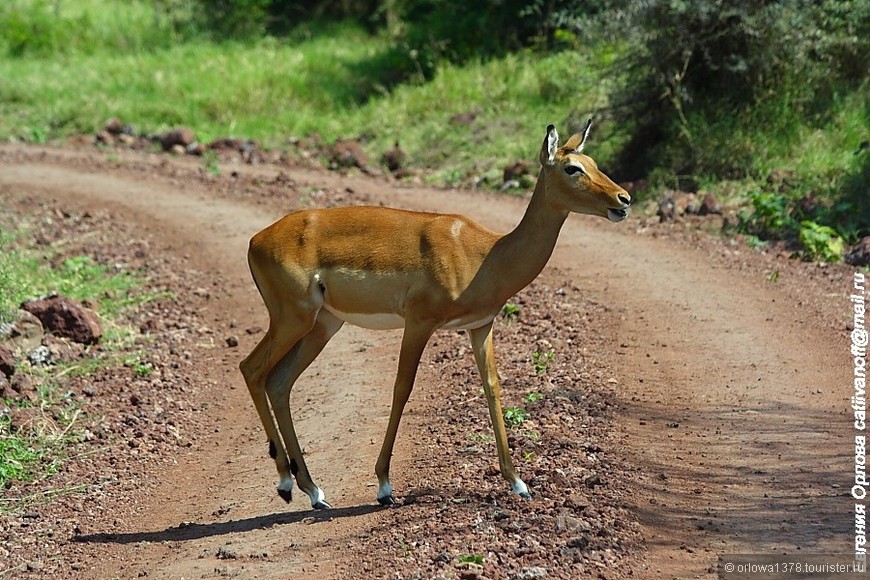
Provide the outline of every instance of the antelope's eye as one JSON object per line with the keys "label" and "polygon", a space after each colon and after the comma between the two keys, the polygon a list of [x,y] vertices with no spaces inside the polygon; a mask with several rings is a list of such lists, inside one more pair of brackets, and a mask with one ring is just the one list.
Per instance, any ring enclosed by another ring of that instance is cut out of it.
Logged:
{"label": "antelope's eye", "polygon": [[578,173],[585,173],[584,169],[582,167],[575,165],[569,165],[564,168],[564,170],[567,174],[572,175]]}

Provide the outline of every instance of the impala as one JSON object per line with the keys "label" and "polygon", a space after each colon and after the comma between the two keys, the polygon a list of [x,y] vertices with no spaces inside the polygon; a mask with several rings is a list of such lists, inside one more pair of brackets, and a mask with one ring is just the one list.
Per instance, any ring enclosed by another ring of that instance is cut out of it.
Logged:
{"label": "impala", "polygon": [[541,171],[525,215],[513,231],[502,236],[461,215],[415,212],[378,207],[349,207],[292,212],[252,237],[248,254],[250,270],[271,318],[266,335],[240,366],[268,439],[270,456],[275,460],[280,479],[277,493],[289,503],[294,478],[316,509],[331,508],[308,472],[293,424],[288,397],[295,382],[345,322],[371,329],[404,329],[387,430],[375,467],[378,483],[377,501],[384,505],[395,504],[389,473],[391,456],[402,413],[412,390],[420,358],[430,337],[437,329],[462,329],[468,332],[484,390],[494,431],[501,473],[517,495],[530,499],[528,487],[518,475],[512,463],[504,421],[492,337],[493,322],[507,300],[530,283],[541,272],[552,253],[561,228],[570,212],[603,216],[616,223],[627,217],[631,196],[598,169],[594,160],[582,153],[592,122],[559,148],[556,128],[548,126],[540,155]]}

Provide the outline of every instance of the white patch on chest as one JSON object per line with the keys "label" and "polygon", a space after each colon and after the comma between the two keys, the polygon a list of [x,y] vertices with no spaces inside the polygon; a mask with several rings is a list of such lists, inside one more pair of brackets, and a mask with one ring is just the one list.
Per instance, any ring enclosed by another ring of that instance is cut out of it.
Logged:
{"label": "white patch on chest", "polygon": [[451,227],[450,232],[453,237],[458,239],[459,236],[464,224],[461,220],[457,219],[452,223]]}

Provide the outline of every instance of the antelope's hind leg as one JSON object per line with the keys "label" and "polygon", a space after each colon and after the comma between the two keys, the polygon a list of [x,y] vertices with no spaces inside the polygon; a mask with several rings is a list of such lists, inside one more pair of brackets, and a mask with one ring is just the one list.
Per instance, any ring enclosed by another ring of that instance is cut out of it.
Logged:
{"label": "antelope's hind leg", "polygon": [[290,459],[289,468],[299,487],[309,496],[313,509],[324,509],[332,507],[325,499],[324,493],[313,481],[306,465],[293,423],[289,402],[290,391],[299,377],[321,352],[327,343],[343,325],[342,321],[325,310],[321,310],[318,314],[312,329],[296,343],[293,347],[278,363],[269,374],[266,381],[266,391]]}
{"label": "antelope's hind leg", "polygon": [[[310,497],[312,508],[323,509],[331,507],[320,488],[314,484],[306,466],[294,427],[289,406],[289,396],[294,383],[344,323],[325,310],[321,310],[307,333],[294,342],[286,339],[280,342],[284,347],[283,355],[261,379],[261,383],[249,381],[249,388],[269,438],[269,453],[274,455],[280,478],[278,493],[286,501],[290,501],[294,476],[299,486]],[[244,374],[247,361],[257,354],[257,349],[242,364]],[[260,410],[265,402],[265,416]],[[261,386],[259,390],[252,388],[252,384]],[[274,414],[274,421],[269,408],[269,403]]]}
{"label": "antelope's hind leg", "polygon": [[285,501],[290,502],[292,498],[292,491],[293,479],[291,474],[290,463],[271,411],[266,391],[266,378],[269,372],[277,363],[271,361],[274,344],[274,333],[270,330],[253,350],[240,364],[240,369],[243,375],[256,410],[266,433],[268,440],[268,454],[275,461],[279,477],[278,493]]}

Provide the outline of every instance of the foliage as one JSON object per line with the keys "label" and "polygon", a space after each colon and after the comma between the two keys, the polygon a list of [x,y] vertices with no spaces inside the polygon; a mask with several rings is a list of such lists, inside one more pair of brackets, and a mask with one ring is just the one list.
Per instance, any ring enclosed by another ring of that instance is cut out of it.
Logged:
{"label": "foliage", "polygon": [[506,321],[511,322],[517,319],[521,312],[521,307],[514,303],[507,303],[502,307],[501,314]]}
{"label": "foliage", "polygon": [[808,259],[829,262],[835,262],[841,260],[845,249],[843,240],[833,228],[821,225],[805,219],[800,225],[799,239]]}
{"label": "foliage", "polygon": [[[0,137],[40,142],[94,130],[111,117],[120,117],[148,134],[182,124],[195,129],[201,141],[228,136],[259,139],[268,147],[316,132],[324,141],[365,136],[366,151],[375,159],[399,140],[412,166],[434,184],[499,188],[502,167],[519,159],[535,161],[530,139],[551,121],[568,134],[592,113],[595,118],[593,157],[618,181],[646,178],[653,187],[710,186],[723,179],[742,182],[740,187],[784,196],[792,223],[768,223],[771,207],[746,224],[761,237],[785,236],[798,242],[801,220],[833,228],[849,243],[870,232],[868,149],[860,149],[870,118],[866,64],[870,59],[870,3],[841,0],[766,2],[743,0],[658,0],[640,3],[611,0],[486,0],[477,3],[425,0],[214,0],[8,0],[0,10]],[[797,176],[786,190],[767,188],[766,177],[780,167],[796,170]],[[817,200],[813,212],[796,207],[803,196]],[[207,160],[206,171],[220,170]]]}
{"label": "foliage", "polygon": [[177,42],[189,39],[196,34],[191,5],[185,0],[131,0],[120,6],[117,0],[7,0],[0,5],[0,53],[15,57],[41,57],[78,54],[95,54],[108,50],[122,52],[165,49]]}
{"label": "foliage", "polygon": [[542,399],[544,395],[539,392],[531,392],[524,396],[524,401],[530,404],[538,401]]}
{"label": "foliage", "polygon": [[551,349],[545,352],[539,351],[534,351],[532,354],[532,361],[535,372],[538,376],[542,375],[546,372],[550,362],[552,361],[555,355],[555,351]]}
{"label": "foliage", "polygon": [[[620,119],[635,125],[634,135],[620,159],[622,171],[631,176],[648,173],[653,167],[663,165],[676,174],[712,172],[719,177],[733,177],[745,169],[740,162],[753,153],[744,146],[736,162],[715,163],[718,158],[704,154],[722,151],[709,137],[721,137],[725,144],[733,143],[728,135],[737,137],[736,144],[747,144],[743,135],[763,132],[781,132],[786,139],[796,137],[794,129],[809,120],[819,122],[839,87],[853,86],[865,77],[864,65],[870,56],[867,43],[862,40],[870,34],[870,9],[867,4],[837,0],[758,3],[750,0],[705,0],[698,2],[665,0],[633,5],[622,15],[627,29],[633,33],[636,50],[629,59],[624,108]],[[755,121],[755,126],[742,129],[732,120]]]}
{"label": "foliage", "polygon": [[0,488],[4,488],[9,482],[29,480],[33,477],[33,466],[42,459],[43,453],[30,441],[23,437],[12,435],[9,417],[0,416],[0,455],[3,459],[0,463]]}
{"label": "foliage", "polygon": [[798,221],[791,215],[792,205],[786,195],[777,193],[756,191],[748,194],[752,210],[743,212],[739,217],[741,222],[738,227],[740,231],[765,238],[778,238],[789,237],[797,231]]}
{"label": "foliage", "polygon": [[504,416],[505,422],[508,427],[513,427],[518,426],[525,422],[528,416],[528,412],[524,409],[520,407],[511,407],[504,409]]}
{"label": "foliage", "polygon": [[54,291],[79,300],[95,300],[104,326],[104,345],[90,356],[69,364],[61,363],[47,367],[31,367],[24,362],[15,372],[29,374],[37,388],[37,401],[3,400],[4,405],[13,408],[32,407],[34,411],[32,423],[13,432],[8,415],[0,415],[0,489],[12,481],[26,481],[51,475],[64,460],[67,446],[78,436],[72,428],[80,412],[81,402],[71,397],[62,387],[62,378],[90,373],[106,366],[128,364],[137,376],[147,376],[151,371],[150,366],[141,362],[137,354],[131,353],[121,356],[117,355],[127,331],[113,320],[122,310],[164,295],[132,291],[143,283],[140,277],[129,272],[117,271],[97,263],[90,256],[74,255],[64,258],[50,250],[27,248],[27,227],[19,223],[10,228],[11,217],[0,212],[0,324],[14,320],[20,303],[27,299]]}

